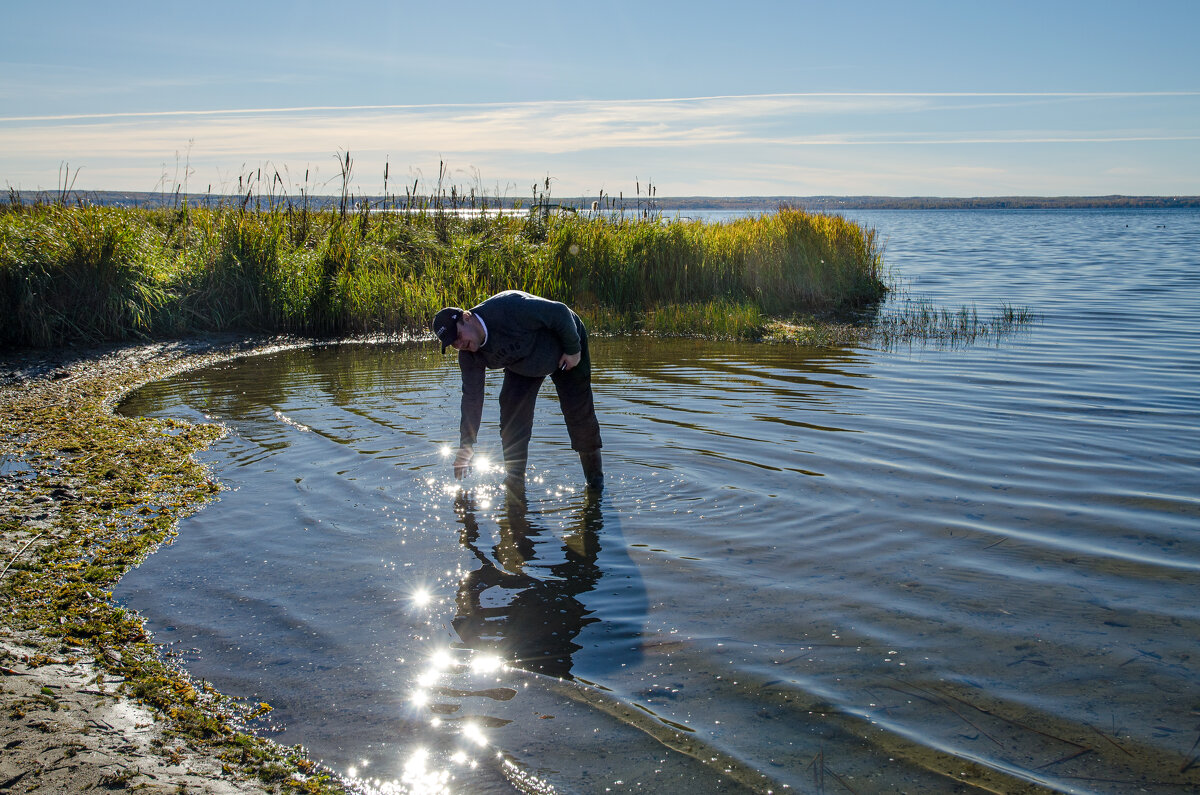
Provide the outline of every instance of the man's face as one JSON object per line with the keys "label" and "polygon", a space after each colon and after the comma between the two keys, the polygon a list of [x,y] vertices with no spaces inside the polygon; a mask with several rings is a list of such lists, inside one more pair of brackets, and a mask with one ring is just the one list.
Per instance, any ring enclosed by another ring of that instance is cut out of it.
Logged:
{"label": "man's face", "polygon": [[455,350],[473,352],[478,350],[483,340],[483,330],[477,323],[470,322],[469,318],[465,316],[457,322],[458,337],[452,345]]}

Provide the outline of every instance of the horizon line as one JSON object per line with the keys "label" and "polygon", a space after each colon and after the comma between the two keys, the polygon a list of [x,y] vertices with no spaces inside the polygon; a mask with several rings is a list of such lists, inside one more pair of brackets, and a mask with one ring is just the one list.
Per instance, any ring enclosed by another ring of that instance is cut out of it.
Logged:
{"label": "horizon line", "polygon": [[[1200,200],[1200,194],[1150,194],[1128,193],[1078,194],[980,194],[971,195],[899,194],[824,194],[685,194],[656,197],[642,200],[659,203],[671,200],[690,199],[853,199],[948,199],[952,200],[997,199],[1175,199]],[[63,193],[109,193],[151,195],[176,195],[176,191],[150,190],[128,190],[107,188],[95,189],[73,189],[53,188],[39,189],[35,192],[48,194]],[[205,196],[239,198],[244,194],[237,193],[220,194],[180,192],[181,197]],[[340,199],[340,193],[308,194],[310,199]],[[564,195],[561,199],[591,198],[592,194]],[[360,194],[359,199],[384,198],[385,194]],[[513,196],[500,198],[524,202],[523,197]],[[531,206],[539,203],[532,201]]]}

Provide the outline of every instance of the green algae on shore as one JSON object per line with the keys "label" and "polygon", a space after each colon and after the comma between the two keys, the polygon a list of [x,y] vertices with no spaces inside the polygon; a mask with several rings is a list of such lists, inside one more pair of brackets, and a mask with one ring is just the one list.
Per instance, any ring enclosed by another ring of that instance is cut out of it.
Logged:
{"label": "green algae on shore", "polygon": [[[203,755],[210,756],[234,779],[254,779],[267,790],[321,793],[343,791],[334,777],[307,758],[301,748],[285,748],[250,734],[250,724],[270,710],[269,704],[242,704],[172,666],[148,636],[139,617],[110,602],[110,589],[120,576],[173,535],[177,521],[217,494],[219,487],[193,455],[223,434],[219,426],[116,416],[111,404],[132,387],[178,370],[207,364],[247,350],[254,345],[197,343],[144,346],[83,354],[52,366],[36,362],[13,365],[0,389],[0,461],[3,465],[0,524],[1,588],[7,636],[35,640],[39,650],[20,661],[28,668],[93,660],[98,683],[108,677],[121,682],[116,692],[150,706],[162,720],[163,735],[184,741]],[[58,708],[51,689],[51,693],[6,700],[7,712],[0,719],[21,723],[30,710]]]}

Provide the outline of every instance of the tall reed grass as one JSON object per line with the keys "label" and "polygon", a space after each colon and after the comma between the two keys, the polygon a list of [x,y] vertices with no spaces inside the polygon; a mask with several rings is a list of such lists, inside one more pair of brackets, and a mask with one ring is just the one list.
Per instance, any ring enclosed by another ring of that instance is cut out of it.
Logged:
{"label": "tall reed grass", "polygon": [[595,214],[506,212],[465,216],[425,205],[405,212],[367,212],[367,208],[312,211],[307,204],[275,203],[256,211],[246,201],[234,206],[138,209],[11,202],[0,206],[0,342],[7,345],[53,346],[75,341],[123,340],[229,330],[326,335],[425,332],[429,318],[443,305],[472,306],[495,292],[515,287],[571,304],[600,331],[646,330],[746,338],[762,335],[768,318],[862,306],[883,297],[882,256],[873,232],[840,218],[784,208],[770,215],[717,224]]}

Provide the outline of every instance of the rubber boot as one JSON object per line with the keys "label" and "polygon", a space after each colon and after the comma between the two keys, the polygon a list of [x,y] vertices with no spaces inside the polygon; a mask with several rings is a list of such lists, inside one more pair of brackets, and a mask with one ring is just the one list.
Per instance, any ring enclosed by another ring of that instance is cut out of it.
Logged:
{"label": "rubber boot", "polygon": [[601,454],[599,450],[580,452],[579,455],[583,470],[587,489],[594,492],[602,491],[604,487],[604,479]]}
{"label": "rubber boot", "polygon": [[504,482],[504,486],[507,497],[518,501],[524,501],[526,496],[526,470],[525,463],[523,460],[519,465],[506,463],[506,476]]}

